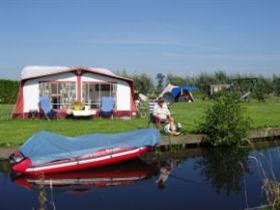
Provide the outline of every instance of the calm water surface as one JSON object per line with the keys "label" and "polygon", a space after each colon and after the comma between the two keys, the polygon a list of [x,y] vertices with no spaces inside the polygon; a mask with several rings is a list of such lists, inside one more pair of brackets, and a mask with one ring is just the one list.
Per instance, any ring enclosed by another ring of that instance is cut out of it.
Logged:
{"label": "calm water surface", "polygon": [[186,209],[243,209],[255,207],[268,202],[266,192],[272,182],[280,179],[280,144],[275,144],[256,145],[255,149],[243,148],[191,149],[175,152],[165,152],[149,154],[141,160],[135,160],[120,164],[96,169],[41,177],[10,176],[10,167],[7,161],[0,161],[0,210],[51,209],[64,210],[80,209],[84,210],[91,209]]}

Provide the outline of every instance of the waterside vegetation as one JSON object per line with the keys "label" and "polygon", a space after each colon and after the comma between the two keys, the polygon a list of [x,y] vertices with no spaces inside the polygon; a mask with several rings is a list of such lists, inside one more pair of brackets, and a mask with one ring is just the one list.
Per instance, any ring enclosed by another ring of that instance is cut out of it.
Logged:
{"label": "waterside vegetation", "polygon": [[213,104],[206,109],[204,116],[198,127],[199,132],[207,135],[207,139],[211,144],[215,146],[220,145],[228,145],[235,144],[240,142],[247,137],[249,131],[251,126],[251,120],[247,115],[245,107],[241,108],[241,103],[239,95],[235,92],[226,92],[215,98]]}

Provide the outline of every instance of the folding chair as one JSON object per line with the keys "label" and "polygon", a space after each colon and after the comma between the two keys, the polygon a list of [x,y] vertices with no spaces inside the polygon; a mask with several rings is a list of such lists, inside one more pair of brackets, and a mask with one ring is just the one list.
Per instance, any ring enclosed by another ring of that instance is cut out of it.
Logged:
{"label": "folding chair", "polygon": [[39,102],[40,110],[43,112],[46,119],[49,120],[55,116],[55,112],[53,111],[52,106],[48,97],[46,96],[41,96]]}
{"label": "folding chair", "polygon": [[148,113],[147,117],[148,115],[148,122],[147,127],[150,127],[150,123],[154,123],[155,121],[153,114],[153,111],[155,106],[157,102],[153,101],[150,101],[149,104]]}
{"label": "folding chair", "polygon": [[100,113],[101,117],[111,117],[113,118],[115,102],[113,97],[109,96],[105,96],[101,98],[101,100]]}

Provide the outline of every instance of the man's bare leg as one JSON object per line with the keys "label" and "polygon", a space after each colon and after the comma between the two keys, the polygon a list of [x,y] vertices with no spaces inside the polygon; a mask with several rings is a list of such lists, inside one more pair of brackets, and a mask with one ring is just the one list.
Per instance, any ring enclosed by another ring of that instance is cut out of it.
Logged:
{"label": "man's bare leg", "polygon": [[160,118],[156,117],[154,117],[155,119],[156,128],[159,129],[160,129],[161,125],[161,121]]}
{"label": "man's bare leg", "polygon": [[171,116],[168,116],[167,119],[167,121],[170,125],[171,131],[176,131],[176,127],[173,119]]}

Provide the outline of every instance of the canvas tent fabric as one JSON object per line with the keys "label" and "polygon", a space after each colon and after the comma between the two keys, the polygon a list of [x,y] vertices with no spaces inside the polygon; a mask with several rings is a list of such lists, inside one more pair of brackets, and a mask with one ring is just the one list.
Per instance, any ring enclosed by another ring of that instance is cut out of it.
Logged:
{"label": "canvas tent fabric", "polygon": [[171,92],[166,92],[163,96],[165,102],[169,105],[173,104],[175,102],[175,98]]}
{"label": "canvas tent fabric", "polygon": [[[27,66],[23,68],[21,74],[21,79],[23,80],[36,77],[53,74],[68,72],[69,71],[74,70],[73,68],[64,66]],[[90,72],[99,73],[116,77],[120,77],[108,69],[102,68],[98,68],[88,67],[90,68],[81,67],[81,69],[85,69],[89,71]]]}
{"label": "canvas tent fabric", "polygon": [[162,98],[163,96],[167,103],[172,104],[175,100],[175,99],[181,91],[181,90],[194,91],[198,89],[197,87],[193,86],[175,86],[171,84],[168,84],[164,89],[159,95],[156,99],[157,101],[161,96]]}
{"label": "canvas tent fabric", "polygon": [[27,66],[23,68],[21,74],[21,78],[22,80],[39,76],[44,75],[55,73],[63,72],[69,69],[69,67],[61,66]]}
{"label": "canvas tent fabric", "polygon": [[156,99],[156,100],[161,97],[163,97],[163,95],[167,92],[171,92],[171,91],[174,87],[178,87],[171,84],[168,84],[158,96]]}
{"label": "canvas tent fabric", "polygon": [[148,96],[145,95],[141,93],[139,93],[139,97],[141,100],[142,101],[148,101],[149,100]]}
{"label": "canvas tent fabric", "polygon": [[66,159],[79,157],[83,155],[90,154],[96,151],[106,149],[110,149],[118,147],[137,147],[154,146],[158,144],[160,139],[160,135],[159,131],[153,128],[149,128],[147,129],[141,129],[127,132],[123,133],[111,134],[94,134],[75,137],[69,137],[48,132],[44,131],[39,132],[30,137],[26,143],[20,148],[21,153],[25,156],[31,159],[33,165],[44,164],[53,161]]}
{"label": "canvas tent fabric", "polygon": [[197,90],[197,87],[193,86],[181,86],[177,87],[173,87],[173,89],[171,91],[172,94],[175,98],[181,91],[182,90],[193,91]]}

